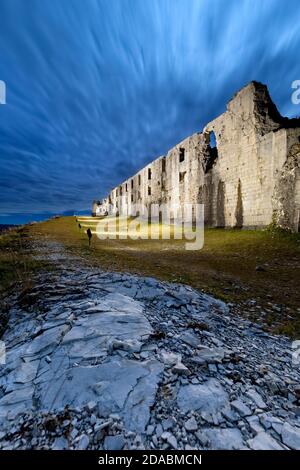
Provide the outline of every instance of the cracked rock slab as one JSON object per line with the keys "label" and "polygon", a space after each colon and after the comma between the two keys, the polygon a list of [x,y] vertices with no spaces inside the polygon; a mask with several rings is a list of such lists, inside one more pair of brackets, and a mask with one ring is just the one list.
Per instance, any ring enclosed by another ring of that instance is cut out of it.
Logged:
{"label": "cracked rock slab", "polygon": [[83,408],[91,401],[96,401],[101,416],[108,416],[112,413],[118,413],[123,419],[128,429],[140,432],[144,431],[149,419],[149,408],[153,403],[162,366],[158,361],[149,361],[141,362],[125,359],[114,358],[98,366],[75,367],[68,371],[56,381],[54,377],[53,382],[45,382],[40,391],[40,409],[45,410],[60,409],[67,405]]}
{"label": "cracked rock slab", "polygon": [[[36,286],[37,304],[32,310],[26,311],[12,298],[9,319],[3,338],[6,348],[6,363],[0,367],[0,449],[121,449],[206,448],[217,449],[299,449],[300,420],[295,404],[295,385],[299,383],[299,371],[290,363],[290,343],[287,338],[263,334],[258,326],[231,313],[223,303],[183,285],[163,282],[150,278],[102,271],[82,265],[80,259],[71,260],[61,247],[46,244],[47,252],[57,251],[58,269],[52,274],[39,275]],[[39,246],[41,254],[46,249]]]}
{"label": "cracked rock slab", "polygon": [[247,442],[252,450],[282,450],[284,449],[282,445],[278,442],[271,436],[265,432],[264,431],[259,433],[253,438]]}
{"label": "cracked rock slab", "polygon": [[212,414],[222,410],[228,402],[228,394],[217,379],[210,379],[202,384],[192,384],[181,386],[178,393],[177,399],[177,403],[182,412],[186,412],[194,410],[207,412]]}
{"label": "cracked rock slab", "polygon": [[222,429],[214,428],[207,429],[203,429],[203,433],[208,440],[210,449],[215,450],[238,450],[244,448],[243,440],[243,436],[238,428],[226,428]]}

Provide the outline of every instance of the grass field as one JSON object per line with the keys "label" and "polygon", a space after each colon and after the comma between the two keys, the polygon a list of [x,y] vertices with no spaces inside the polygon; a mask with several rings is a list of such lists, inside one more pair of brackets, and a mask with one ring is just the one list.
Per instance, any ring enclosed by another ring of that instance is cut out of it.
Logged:
{"label": "grass field", "polygon": [[[238,304],[240,314],[245,315],[254,320],[262,321],[268,328],[275,332],[280,332],[295,336],[300,335],[300,292],[299,288],[300,268],[300,235],[266,230],[262,231],[205,229],[204,249],[197,251],[186,251],[184,240],[99,240],[94,233],[90,248],[86,232],[89,227],[94,231],[97,220],[90,218],[80,218],[80,229],[75,217],[63,217],[26,227],[24,231],[29,239],[33,238],[37,241],[43,237],[62,243],[69,252],[80,255],[85,262],[105,269],[150,275],[165,280],[186,283],[226,301]],[[256,300],[256,307],[250,306],[249,301]],[[262,266],[262,270],[257,270],[257,266]]]}
{"label": "grass field", "polygon": [[28,229],[16,228],[0,234],[0,295],[16,283],[24,284],[30,282],[31,274],[41,269],[45,264],[35,259],[32,256],[32,251]]}
{"label": "grass field", "polygon": [[6,295],[16,292],[20,297],[31,291],[34,286],[34,274],[49,267],[46,263],[35,259],[32,255],[32,238],[29,233],[28,229],[17,228],[0,233],[0,336],[5,327],[8,318],[7,313],[9,309],[9,302]]}

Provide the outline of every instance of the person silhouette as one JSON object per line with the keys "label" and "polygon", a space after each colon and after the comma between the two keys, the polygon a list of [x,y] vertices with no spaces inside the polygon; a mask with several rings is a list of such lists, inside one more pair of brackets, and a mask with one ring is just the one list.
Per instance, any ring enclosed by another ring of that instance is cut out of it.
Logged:
{"label": "person silhouette", "polygon": [[92,233],[90,228],[88,228],[86,232],[88,237],[89,243],[89,247],[91,243]]}

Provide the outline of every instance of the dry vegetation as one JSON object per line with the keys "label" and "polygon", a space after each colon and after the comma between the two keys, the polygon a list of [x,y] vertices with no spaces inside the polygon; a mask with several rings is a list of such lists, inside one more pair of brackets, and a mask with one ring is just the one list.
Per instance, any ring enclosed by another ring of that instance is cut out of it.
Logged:
{"label": "dry vegetation", "polygon": [[34,288],[34,274],[47,266],[33,256],[36,247],[40,240],[46,239],[58,241],[64,245],[67,253],[79,255],[85,263],[105,269],[154,276],[160,279],[189,284],[226,301],[234,303],[237,313],[261,322],[271,331],[283,333],[295,337],[300,335],[300,292],[299,288],[300,262],[300,236],[270,230],[260,231],[206,229],[204,248],[199,251],[186,251],[182,240],[108,240],[100,241],[94,233],[90,249],[86,233],[88,227],[95,228],[95,221],[84,220],[79,227],[75,217],[62,217],[0,234],[0,293],[2,325],[7,311],[6,294],[17,286],[21,299]]}
{"label": "dry vegetation", "polygon": [[28,227],[12,229],[0,234],[0,336],[7,320],[7,314],[9,307],[9,298],[12,292],[18,293],[20,299],[26,298],[26,295],[31,292],[34,287],[34,274],[42,269],[46,267],[45,263],[37,260],[33,257],[32,240]]}
{"label": "dry vegetation", "polygon": [[[94,235],[89,249],[86,231],[87,227],[95,227],[95,221],[81,221],[81,229],[74,217],[63,217],[28,227],[29,233],[36,238],[45,237],[59,241],[71,252],[80,255],[85,262],[106,269],[149,275],[162,279],[189,284],[198,289],[214,295],[226,301],[238,304],[238,313],[245,315],[254,320],[262,321],[270,330],[296,336],[300,334],[300,293],[299,289],[300,261],[300,236],[271,230],[250,231],[246,230],[227,230],[209,229],[205,231],[205,247],[199,251],[186,251],[182,240],[100,240]],[[248,300],[256,300],[256,306],[249,306]]]}

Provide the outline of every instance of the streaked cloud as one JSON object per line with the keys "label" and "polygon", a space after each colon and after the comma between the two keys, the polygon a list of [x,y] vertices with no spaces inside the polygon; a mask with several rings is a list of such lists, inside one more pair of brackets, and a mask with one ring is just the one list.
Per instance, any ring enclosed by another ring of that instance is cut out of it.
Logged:
{"label": "streaked cloud", "polygon": [[298,54],[300,42],[300,6],[298,0],[265,0],[112,0],[1,0],[0,77],[6,84],[7,104],[0,107],[0,213],[57,212],[89,208],[91,200],[103,196],[116,184],[193,132],[200,131],[205,124],[224,110],[226,103],[238,89],[253,79],[266,83],[281,112],[289,117],[300,113],[300,108],[291,103],[291,83],[300,77]]}

